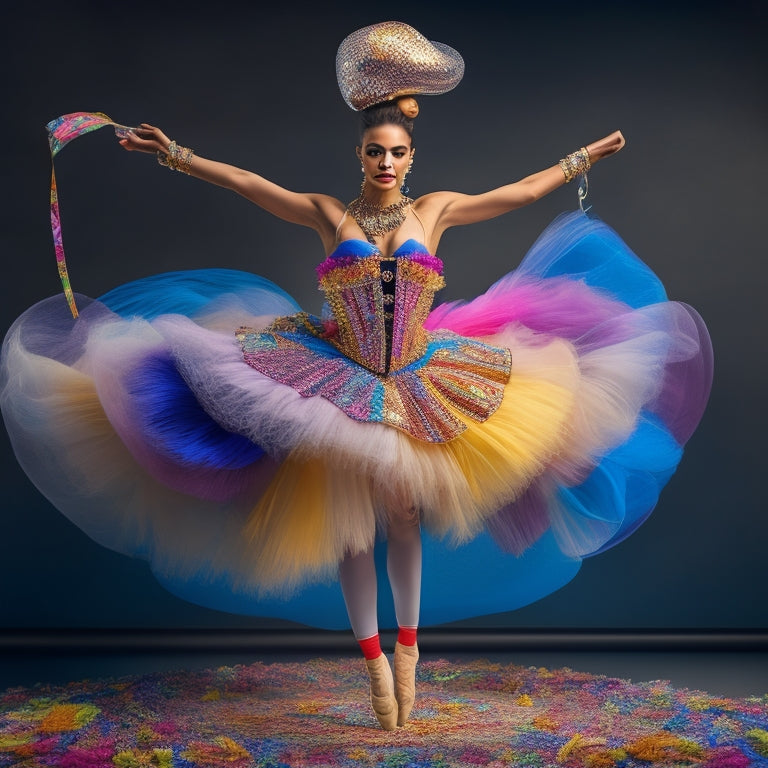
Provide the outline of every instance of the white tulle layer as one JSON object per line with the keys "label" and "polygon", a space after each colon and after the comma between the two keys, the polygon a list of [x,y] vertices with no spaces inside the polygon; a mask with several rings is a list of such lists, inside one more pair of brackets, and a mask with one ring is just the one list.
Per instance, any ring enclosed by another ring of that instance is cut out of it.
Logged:
{"label": "white tulle layer", "polygon": [[[237,292],[238,277],[228,273],[226,288],[218,288],[215,275],[189,313],[172,300],[153,301],[159,311],[117,315],[104,304],[78,297],[81,319],[69,320],[64,299],[53,298],[31,308],[11,327],[3,346],[0,405],[19,462],[45,497],[104,547],[147,559],[162,582],[188,599],[231,610],[303,620],[311,600],[328,600],[335,606],[326,617],[311,620],[322,626],[339,626],[339,590],[311,586],[332,583],[341,557],[368,548],[411,505],[421,510],[426,544],[446,566],[436,587],[463,596],[454,602],[438,598],[437,622],[514,608],[551,591],[572,577],[579,559],[615,544],[641,524],[653,508],[703,410],[711,377],[711,347],[701,318],[687,305],[666,301],[633,256],[629,261],[647,302],[634,306],[580,280],[532,275],[525,266],[470,304],[441,307],[432,314],[435,325],[511,349],[513,368],[501,408],[448,443],[424,443],[384,424],[355,422],[323,397],[306,397],[247,366],[233,332],[242,325],[265,327],[279,312],[296,309],[281,291],[250,279],[247,300]],[[487,585],[486,574],[499,586],[498,597],[472,599],[472,581]],[[577,221],[573,225],[578,243],[595,235],[593,224]],[[158,279],[153,295],[165,297],[167,283],[190,282],[182,276]],[[534,248],[535,271],[551,270],[557,253],[548,261]],[[147,304],[145,285],[134,290],[138,310]],[[605,256],[619,277],[613,240]],[[588,257],[596,275],[606,273],[590,249]]]}

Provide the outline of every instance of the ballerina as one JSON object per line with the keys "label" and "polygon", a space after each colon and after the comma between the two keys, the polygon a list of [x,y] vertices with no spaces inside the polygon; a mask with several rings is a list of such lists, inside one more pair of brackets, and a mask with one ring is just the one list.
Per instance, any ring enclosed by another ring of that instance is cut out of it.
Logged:
{"label": "ballerina", "polygon": [[[667,301],[657,280],[603,224],[580,213],[555,222],[543,237],[543,248],[474,302],[432,308],[433,296],[444,284],[438,246],[446,229],[488,220],[539,200],[620,150],[626,142],[619,130],[583,146],[542,171],[478,195],[439,190],[411,199],[405,182],[414,162],[415,96],[443,94],[459,84],[465,64],[457,52],[396,21],[358,29],[341,44],[337,56],[338,83],[349,106],[360,114],[360,144],[354,149],[363,175],[361,191],[351,203],[320,193],[297,193],[250,171],[200,156],[148,122],[117,135],[123,149],[156,155],[161,165],[235,192],[274,215],[317,232],[326,256],[316,271],[327,301],[322,317],[303,312],[267,281],[219,270],[168,274],[118,287],[87,307],[65,335],[72,350],[41,358],[30,333],[42,323],[29,314],[10,332],[5,343],[3,411],[20,461],[42,491],[86,530],[96,529],[106,546],[149,556],[166,583],[202,571],[226,575],[231,588],[257,603],[274,595],[288,597],[335,574],[370,677],[372,709],[384,730],[405,725],[414,706],[422,591],[422,542],[425,535],[459,545],[492,539],[499,562],[511,561],[551,534],[566,558],[578,559],[622,540],[650,513],[704,407],[711,377],[707,331],[691,307]],[[392,671],[379,637],[376,541],[383,538],[398,633]],[[57,461],[41,466],[28,458],[50,436],[23,416],[31,392],[56,413],[52,423],[78,426],[56,431]],[[616,279],[642,274],[622,295],[555,267],[581,248],[601,281],[601,265],[615,261]],[[491,560],[483,561],[490,582],[473,591],[471,573],[456,574],[482,615],[490,604],[516,608]],[[102,517],[71,502],[72,493],[112,507],[109,535]],[[81,472],[91,458],[71,449],[74,443],[97,447],[96,483]],[[117,499],[129,479],[139,491]],[[641,286],[644,301],[627,300]]]}

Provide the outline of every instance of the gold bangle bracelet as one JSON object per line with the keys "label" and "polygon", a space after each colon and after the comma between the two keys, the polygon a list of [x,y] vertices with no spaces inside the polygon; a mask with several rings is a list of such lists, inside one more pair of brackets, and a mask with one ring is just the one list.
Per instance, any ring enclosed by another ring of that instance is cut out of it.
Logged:
{"label": "gold bangle bracelet", "polygon": [[178,146],[174,140],[169,145],[167,155],[161,151],[157,152],[158,163],[163,166],[188,174],[189,174],[194,153],[191,148],[183,147]]}
{"label": "gold bangle bracelet", "polygon": [[564,174],[566,184],[577,176],[586,173],[591,167],[591,161],[589,153],[585,146],[580,149],[568,155],[558,162]]}

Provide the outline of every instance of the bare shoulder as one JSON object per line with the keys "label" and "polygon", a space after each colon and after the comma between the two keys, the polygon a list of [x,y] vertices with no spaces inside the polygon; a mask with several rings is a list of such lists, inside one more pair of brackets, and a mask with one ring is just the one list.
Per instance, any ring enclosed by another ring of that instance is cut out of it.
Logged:
{"label": "bare shoulder", "polygon": [[436,221],[455,200],[462,196],[459,193],[448,191],[438,191],[426,194],[416,199],[413,206],[418,215],[425,219],[433,219]]}
{"label": "bare shoulder", "polygon": [[335,214],[342,215],[346,207],[342,201],[332,196],[319,193],[307,193],[307,196],[312,202],[318,211],[324,213],[329,214],[333,218]]}
{"label": "bare shoulder", "polygon": [[307,197],[314,209],[314,228],[318,233],[327,251],[331,250],[335,243],[337,229],[343,217],[346,207],[342,201],[329,195],[314,193],[306,193]]}
{"label": "bare shoulder", "polygon": [[341,219],[346,208],[345,204],[338,199],[329,195],[317,193],[306,193],[306,197],[313,207],[316,213],[316,223],[318,228],[324,228],[331,227],[334,231]]}
{"label": "bare shoulder", "polygon": [[461,194],[445,190],[432,192],[419,197],[414,202],[414,207],[425,212],[429,210],[442,208]]}
{"label": "bare shoulder", "polygon": [[438,239],[447,228],[454,225],[452,212],[463,204],[469,196],[462,193],[451,191],[439,191],[427,194],[415,201],[414,206],[416,212],[424,223],[426,229],[430,231]]}
{"label": "bare shoulder", "polygon": [[452,203],[460,197],[460,193],[448,191],[437,191],[420,197],[414,201],[413,207],[424,228],[425,236],[425,242],[431,253],[436,253],[442,235],[446,228],[446,211],[450,210]]}

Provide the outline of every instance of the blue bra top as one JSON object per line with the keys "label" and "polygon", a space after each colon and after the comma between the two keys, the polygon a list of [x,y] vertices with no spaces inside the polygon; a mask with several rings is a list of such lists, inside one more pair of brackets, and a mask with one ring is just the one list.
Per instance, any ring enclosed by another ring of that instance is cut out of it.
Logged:
{"label": "blue bra top", "polygon": [[[333,252],[327,258],[329,259],[351,257],[363,258],[376,255],[382,255],[378,247],[368,241],[357,238],[351,238],[340,242]],[[431,255],[425,245],[424,245],[414,238],[410,238],[404,242],[394,251],[390,257],[383,258],[396,258],[415,253]]]}

